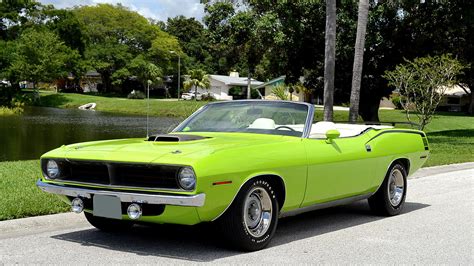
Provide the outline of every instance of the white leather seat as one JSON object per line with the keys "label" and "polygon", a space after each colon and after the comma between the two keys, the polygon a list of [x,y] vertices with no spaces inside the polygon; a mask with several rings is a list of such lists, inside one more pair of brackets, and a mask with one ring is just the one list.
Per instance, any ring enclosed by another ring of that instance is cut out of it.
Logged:
{"label": "white leather seat", "polygon": [[273,119],[265,118],[258,118],[251,124],[250,124],[248,128],[255,129],[275,129],[275,122]]}
{"label": "white leather seat", "polygon": [[321,121],[312,125],[310,136],[310,138],[326,138],[326,132],[329,130],[337,129],[334,123],[333,122]]}
{"label": "white leather seat", "polygon": [[388,128],[394,128],[390,126],[372,125],[346,124],[340,123],[336,124],[332,122],[321,121],[313,124],[310,135],[310,138],[326,138],[326,131],[334,129],[340,131],[340,137],[352,137],[357,136],[369,128],[377,129]]}

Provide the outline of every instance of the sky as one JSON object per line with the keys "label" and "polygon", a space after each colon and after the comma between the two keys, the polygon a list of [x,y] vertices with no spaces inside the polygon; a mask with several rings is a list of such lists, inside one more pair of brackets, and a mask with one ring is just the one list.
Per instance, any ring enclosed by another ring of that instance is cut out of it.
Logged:
{"label": "sky", "polygon": [[204,14],[204,7],[199,0],[39,0],[40,3],[45,4],[53,4],[57,9],[68,8],[79,5],[93,5],[97,3],[109,3],[113,4],[120,3],[134,11],[136,11],[145,17],[157,20],[166,21],[168,17],[174,17],[179,15],[183,15],[187,17],[194,17],[201,22]]}

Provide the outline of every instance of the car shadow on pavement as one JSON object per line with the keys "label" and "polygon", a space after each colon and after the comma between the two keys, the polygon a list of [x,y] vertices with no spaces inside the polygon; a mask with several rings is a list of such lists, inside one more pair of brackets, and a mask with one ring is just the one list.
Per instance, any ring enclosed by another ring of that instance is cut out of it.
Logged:
{"label": "car shadow on pavement", "polygon": [[[200,262],[208,262],[218,259],[238,255],[242,253],[224,247],[215,224],[206,223],[194,226],[166,225],[136,226],[126,232],[116,233],[103,232],[96,229],[88,229],[52,236],[55,239],[79,243],[84,246],[90,246],[99,247],[116,251],[132,253],[144,256],[156,256]],[[366,201],[361,201],[352,204],[310,212],[292,217],[280,219],[275,237],[270,244],[269,248],[312,237],[377,221],[388,217],[375,216],[371,213]],[[422,203],[406,202],[402,215],[430,206]]]}

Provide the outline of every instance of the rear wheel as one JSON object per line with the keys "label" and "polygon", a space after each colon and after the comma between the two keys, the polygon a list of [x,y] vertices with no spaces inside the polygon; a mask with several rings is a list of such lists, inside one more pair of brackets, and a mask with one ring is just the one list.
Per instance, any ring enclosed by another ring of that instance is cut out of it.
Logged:
{"label": "rear wheel", "polygon": [[132,227],[133,223],[128,221],[118,220],[95,216],[93,214],[86,212],[84,212],[86,218],[89,223],[93,226],[100,230],[109,232],[113,232],[126,230]]}
{"label": "rear wheel", "polygon": [[270,183],[264,179],[255,179],[245,185],[238,194],[229,208],[219,220],[220,225],[227,244],[239,249],[247,251],[252,251],[259,250],[267,246],[274,235],[277,226],[279,209],[278,203],[275,192]]}
{"label": "rear wheel", "polygon": [[371,208],[376,214],[387,216],[391,216],[399,214],[402,210],[404,206],[407,188],[407,174],[406,170],[403,165],[396,163],[391,166],[382,184],[376,193],[369,198],[368,201]]}

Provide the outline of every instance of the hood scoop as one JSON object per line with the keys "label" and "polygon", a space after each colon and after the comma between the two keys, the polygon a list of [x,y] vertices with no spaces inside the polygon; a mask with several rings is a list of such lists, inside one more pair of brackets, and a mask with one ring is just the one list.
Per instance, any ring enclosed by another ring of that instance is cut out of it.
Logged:
{"label": "hood scoop", "polygon": [[181,142],[197,140],[206,139],[207,137],[200,136],[196,135],[187,135],[175,134],[177,135],[169,134],[164,134],[162,135],[150,136],[147,140],[147,141],[160,142]]}

